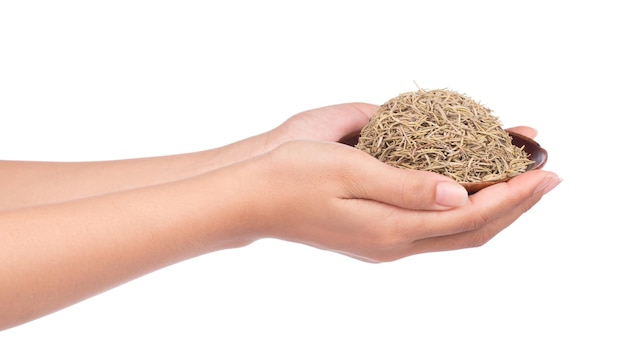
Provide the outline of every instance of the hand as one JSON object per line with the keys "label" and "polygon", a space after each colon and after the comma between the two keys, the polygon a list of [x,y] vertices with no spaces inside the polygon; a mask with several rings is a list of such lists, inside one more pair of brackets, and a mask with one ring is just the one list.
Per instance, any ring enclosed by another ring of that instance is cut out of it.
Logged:
{"label": "hand", "polygon": [[[541,197],[561,181],[555,174],[544,171],[534,171],[523,174],[505,183],[497,184],[468,197],[462,187],[447,177],[428,172],[398,169],[382,163],[366,154],[349,146],[333,143],[294,141],[281,146],[259,160],[263,173],[254,180],[261,185],[254,188],[257,195],[251,200],[257,213],[258,230],[264,236],[271,236],[345,254],[361,260],[374,262],[389,261],[420,253],[481,246],[539,201]],[[518,132],[533,135],[530,128],[518,128]]]}
{"label": "hand", "polygon": [[281,144],[285,142],[296,140],[310,140],[336,142],[340,141],[344,142],[357,137],[360,131],[368,122],[378,108],[376,105],[364,103],[346,103],[319,108],[302,112],[293,116],[272,131],[272,134],[279,138],[277,143]]}

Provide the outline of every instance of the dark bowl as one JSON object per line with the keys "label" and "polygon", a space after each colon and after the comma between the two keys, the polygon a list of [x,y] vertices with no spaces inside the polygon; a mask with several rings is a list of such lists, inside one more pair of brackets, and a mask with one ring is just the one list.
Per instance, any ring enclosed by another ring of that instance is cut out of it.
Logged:
{"label": "dark bowl", "polygon": [[[547,161],[548,155],[547,151],[540,146],[537,142],[530,138],[520,134],[506,130],[506,131],[512,138],[512,144],[523,148],[529,155],[529,159],[535,162],[526,170],[529,171],[539,169],[543,167]],[[465,187],[469,194],[475,193],[491,185],[508,181],[511,178],[494,181],[476,182],[464,182],[459,184]],[[354,147],[358,143],[359,136],[349,136],[339,141],[340,142]]]}

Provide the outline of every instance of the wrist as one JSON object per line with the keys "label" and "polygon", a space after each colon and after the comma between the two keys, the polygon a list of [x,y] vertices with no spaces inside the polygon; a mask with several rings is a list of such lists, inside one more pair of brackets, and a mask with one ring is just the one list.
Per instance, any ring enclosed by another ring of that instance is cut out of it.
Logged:
{"label": "wrist", "polygon": [[285,141],[282,137],[275,129],[267,132],[254,136],[220,147],[196,153],[200,159],[195,160],[198,165],[197,170],[198,174],[204,173],[246,160],[268,152],[277,147]]}
{"label": "wrist", "polygon": [[206,212],[205,218],[200,221],[203,226],[204,235],[203,239],[209,251],[240,247],[250,244],[270,232],[269,226],[275,217],[272,215],[273,207],[268,203],[273,199],[271,169],[268,164],[271,160],[267,159],[267,156],[256,156],[252,158],[211,171],[199,177],[202,186],[196,191],[200,192],[202,203],[198,210]]}

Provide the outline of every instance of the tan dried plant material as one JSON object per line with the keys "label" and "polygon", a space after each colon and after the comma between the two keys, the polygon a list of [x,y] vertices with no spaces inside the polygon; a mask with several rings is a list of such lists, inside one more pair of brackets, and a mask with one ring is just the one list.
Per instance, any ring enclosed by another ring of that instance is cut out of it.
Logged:
{"label": "tan dried plant material", "polygon": [[459,182],[483,182],[507,179],[522,173],[533,163],[523,149],[512,144],[512,139],[501,126],[499,119],[493,115],[491,110],[462,94],[445,89],[421,90],[404,93],[384,103],[362,130],[356,147],[382,161],[395,167],[430,171],[450,177]]}

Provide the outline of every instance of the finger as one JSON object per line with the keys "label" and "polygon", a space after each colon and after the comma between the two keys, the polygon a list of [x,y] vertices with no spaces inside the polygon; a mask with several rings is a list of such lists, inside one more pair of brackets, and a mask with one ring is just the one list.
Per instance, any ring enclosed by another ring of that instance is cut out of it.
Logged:
{"label": "finger", "polygon": [[368,122],[378,108],[377,104],[357,103],[349,103],[333,105],[303,112],[295,116],[295,118],[300,118],[308,121],[308,125],[314,125],[311,127],[316,127],[316,131],[325,133],[320,139],[326,141],[339,141],[348,137],[352,137],[357,136],[360,131]]}
{"label": "finger", "polygon": [[369,259],[361,259],[376,262],[383,262],[396,260],[413,255],[424,253],[448,251],[481,246],[489,241],[501,231],[510,225],[539,201],[542,196],[540,193],[536,193],[526,200],[517,205],[506,213],[496,218],[478,229],[449,235],[414,239],[409,235],[402,239],[391,237],[382,240],[387,242],[370,255]]}
{"label": "finger", "polygon": [[351,180],[349,190],[351,194],[350,198],[368,199],[405,209],[416,210],[442,210],[462,206],[468,201],[467,191],[459,184],[450,178],[435,173],[422,171],[396,168],[381,162],[363,152],[354,150],[367,157],[362,162],[351,166],[351,173],[356,179]]}
{"label": "finger", "polygon": [[354,102],[356,103],[349,103],[333,105],[314,111],[314,115],[320,115],[319,121],[331,120],[334,123],[342,124],[343,131],[349,134],[352,133],[357,133],[367,124],[378,108],[378,106],[373,104]]}
{"label": "finger", "polygon": [[[444,219],[436,220],[432,223],[441,226],[449,225],[448,233],[440,234],[436,237],[416,240],[413,244],[413,249],[417,251],[430,252],[481,246],[513,222],[538,202],[546,193],[559,184],[560,180],[554,173],[543,171],[537,171],[521,175],[506,183],[501,183],[485,189],[471,197],[471,203],[465,208],[450,211]],[[451,225],[453,221],[457,221],[456,226]],[[437,236],[434,232],[431,236]]]}
{"label": "finger", "polygon": [[414,242],[411,248],[406,255],[422,253],[446,251],[477,247],[484,245],[499,233],[510,225],[531,208],[541,199],[542,194],[534,194],[528,199],[520,203],[503,215],[497,218],[480,228],[476,230],[450,235],[418,240]]}
{"label": "finger", "polygon": [[525,201],[529,199],[537,192],[546,193],[550,188],[555,186],[561,180],[555,174],[547,171],[531,171],[523,174],[505,183],[496,184],[470,196],[467,204],[461,207],[447,211],[423,211],[418,213],[407,210],[399,211],[393,215],[391,224],[401,227],[394,232],[408,239],[416,240],[424,238],[439,237],[460,234],[477,230],[507,214]]}
{"label": "finger", "polygon": [[517,127],[512,127],[505,130],[510,131],[511,131],[522,135],[530,138],[534,138],[537,136],[538,132],[537,130],[531,127],[525,126],[515,126]]}
{"label": "finger", "polygon": [[[369,121],[373,117],[379,106],[371,104],[354,102],[354,103],[336,105],[332,108],[340,110],[347,110],[341,117],[349,117],[353,119],[346,121],[350,125],[345,127],[343,131],[344,133],[343,137],[338,138],[337,142],[343,143],[354,147],[358,142],[359,135],[361,130]],[[343,114],[340,111],[339,114]]]}

